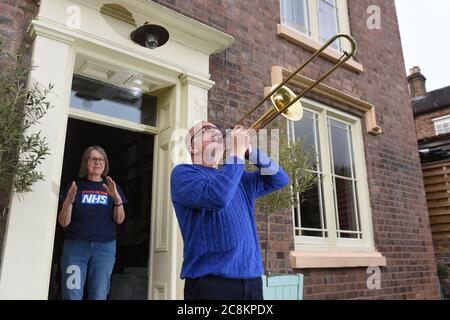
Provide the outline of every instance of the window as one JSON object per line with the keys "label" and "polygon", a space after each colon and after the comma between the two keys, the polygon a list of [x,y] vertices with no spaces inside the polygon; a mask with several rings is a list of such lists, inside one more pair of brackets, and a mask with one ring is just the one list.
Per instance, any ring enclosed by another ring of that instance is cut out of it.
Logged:
{"label": "window", "polygon": [[446,133],[450,133],[450,116],[446,116],[441,118],[435,119],[433,121],[435,129],[436,135],[438,135]]}
{"label": "window", "polygon": [[70,107],[108,116],[150,126],[156,126],[156,98],[147,94],[136,88],[134,89],[117,87],[117,86],[79,75],[74,75],[73,78],[70,100]]}
{"label": "window", "polygon": [[309,18],[308,13],[309,11],[307,6],[308,2],[307,0],[285,0],[281,2],[281,15],[282,23],[291,27],[308,35],[310,35]]}
{"label": "window", "polygon": [[312,101],[305,104],[304,117],[298,122],[289,122],[289,139],[303,138],[305,149],[314,149],[317,155],[316,163],[309,169],[317,175],[317,185],[303,194],[300,206],[293,209],[293,219],[296,245],[314,244],[356,246],[371,246],[372,233],[367,181],[366,177],[364,152],[360,119],[335,110],[327,106]]}
{"label": "window", "polygon": [[[338,33],[349,33],[349,27],[346,0],[280,0],[281,20],[282,24],[299,32],[309,37],[313,40],[320,43],[324,43]],[[333,48],[339,51],[343,49],[339,40],[331,45]]]}
{"label": "window", "polygon": [[317,186],[307,191],[303,196],[303,200],[298,208],[294,208],[295,236],[308,236],[327,237],[327,231],[323,200],[323,189],[322,185],[323,175],[320,154],[317,150],[320,150],[320,140],[318,134],[318,115],[305,109],[303,118],[297,122],[291,122],[292,132],[291,138],[304,138],[304,150],[314,150],[317,156],[316,163],[310,170],[315,173],[318,182]]}
{"label": "window", "polygon": [[331,165],[331,174],[333,181],[333,196],[335,203],[337,234],[337,238],[361,238],[361,232],[359,226],[359,214],[357,206],[357,182],[354,171],[354,159],[352,143],[352,137],[351,126],[343,122],[331,118],[327,118],[328,122],[328,131]]}
{"label": "window", "polygon": [[[339,32],[338,19],[338,12],[337,7],[336,0],[318,0],[318,7],[319,37],[319,41],[323,44]],[[337,43],[333,43],[332,46],[339,51],[339,47]]]}

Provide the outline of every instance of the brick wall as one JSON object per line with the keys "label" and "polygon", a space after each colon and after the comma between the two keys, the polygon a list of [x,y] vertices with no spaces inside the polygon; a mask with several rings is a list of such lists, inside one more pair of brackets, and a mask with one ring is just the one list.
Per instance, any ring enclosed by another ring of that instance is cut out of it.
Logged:
{"label": "brick wall", "polygon": [[[326,80],[326,84],[374,104],[377,111],[377,120],[385,133],[376,137],[364,134],[375,242],[376,247],[387,259],[387,267],[382,268],[381,290],[368,290],[366,286],[368,275],[365,268],[297,270],[305,274],[305,299],[368,298],[432,299],[438,297],[436,269],[415,132],[394,1],[376,0],[348,0],[351,31],[360,48],[357,60],[364,65],[365,72],[359,75],[343,68]],[[232,47],[212,57],[210,65],[212,78],[217,84],[210,90],[208,115],[210,120],[226,127],[230,126],[262,97],[264,87],[270,85],[270,67],[276,64],[294,70],[310,53],[277,36],[275,27],[279,21],[279,1],[258,0],[254,1],[176,0],[160,0],[156,2],[234,36],[236,40]],[[293,249],[292,215],[287,212],[274,215],[272,219],[271,245],[272,271],[285,273],[292,272],[289,263],[289,251]],[[368,5],[380,6],[382,22],[381,30],[368,30],[366,22]],[[304,75],[314,77],[319,71],[329,68],[330,64],[323,59],[305,70]],[[265,217],[257,214],[262,249],[266,248]]]}
{"label": "brick wall", "polygon": [[[2,0],[0,3],[0,38],[3,43],[3,47],[12,51],[18,49],[22,49],[28,60],[31,55],[31,47],[32,41],[26,32],[28,26],[33,17],[36,15],[38,8],[34,0]],[[0,265],[1,263],[3,243],[7,220],[7,216],[4,212],[4,208],[8,205],[10,197],[9,192],[10,187],[5,190],[0,190]]]}
{"label": "brick wall", "polygon": [[0,3],[0,37],[9,47],[14,48],[29,47],[31,43],[30,39],[26,33],[28,27],[31,20],[37,13],[38,8],[35,0],[2,0]]}
{"label": "brick wall", "polygon": [[436,135],[434,126],[433,119],[438,118],[445,116],[450,115],[450,106],[446,108],[442,108],[434,112],[430,113],[423,114],[415,117],[415,122],[417,137],[418,140],[429,137],[431,137]]}

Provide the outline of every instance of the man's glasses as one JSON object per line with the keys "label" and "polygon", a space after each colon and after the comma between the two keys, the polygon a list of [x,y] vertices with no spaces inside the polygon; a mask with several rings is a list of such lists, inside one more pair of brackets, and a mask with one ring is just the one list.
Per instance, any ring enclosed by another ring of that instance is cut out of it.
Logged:
{"label": "man's glasses", "polygon": [[220,131],[217,127],[210,125],[205,125],[194,133],[191,138],[191,143],[192,143],[194,138],[197,134],[201,132],[204,133],[212,133],[216,130]]}
{"label": "man's glasses", "polygon": [[105,163],[105,159],[103,158],[89,158],[87,159],[93,163],[97,162],[101,164]]}

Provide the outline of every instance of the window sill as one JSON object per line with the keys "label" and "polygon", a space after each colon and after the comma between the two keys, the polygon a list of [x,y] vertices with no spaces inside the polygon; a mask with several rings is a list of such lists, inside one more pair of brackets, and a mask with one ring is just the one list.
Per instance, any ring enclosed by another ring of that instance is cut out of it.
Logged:
{"label": "window sill", "polygon": [[294,269],[319,268],[342,268],[357,267],[380,266],[386,266],[386,258],[381,255],[381,253],[374,251],[365,252],[349,251],[332,252],[322,251],[293,251],[290,255],[291,267]]}
{"label": "window sill", "polygon": [[[310,51],[314,52],[321,48],[323,44],[321,44],[309,38],[301,33],[281,24],[277,24],[277,34],[283,38]],[[341,55],[336,51],[330,48],[326,48],[322,53],[321,56],[328,60],[333,62],[337,62]],[[352,58],[343,64],[344,67],[358,73],[364,72],[363,66]]]}

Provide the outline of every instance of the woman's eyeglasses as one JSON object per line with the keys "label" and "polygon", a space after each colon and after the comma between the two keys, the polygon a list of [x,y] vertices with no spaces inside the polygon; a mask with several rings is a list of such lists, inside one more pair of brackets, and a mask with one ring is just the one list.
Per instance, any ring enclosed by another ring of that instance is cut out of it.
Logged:
{"label": "woman's eyeglasses", "polygon": [[89,158],[87,159],[93,163],[97,162],[101,164],[105,163],[105,159],[103,158]]}

